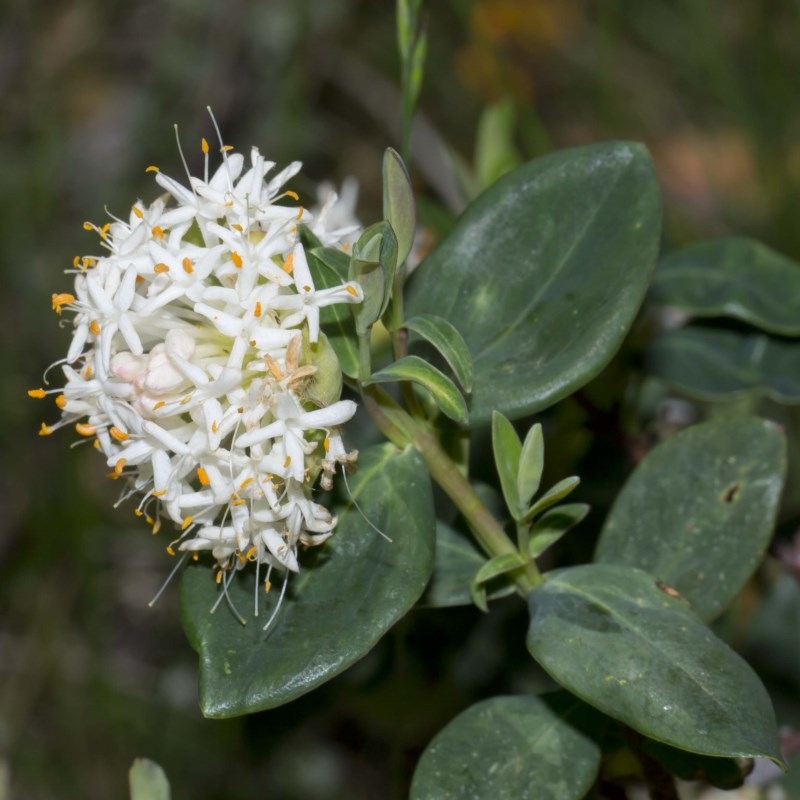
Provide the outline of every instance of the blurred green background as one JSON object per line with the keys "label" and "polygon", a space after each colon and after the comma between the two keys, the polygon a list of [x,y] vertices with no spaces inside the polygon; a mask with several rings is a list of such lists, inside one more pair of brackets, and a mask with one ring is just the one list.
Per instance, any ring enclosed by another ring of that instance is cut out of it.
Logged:
{"label": "blurred green background", "polygon": [[[112,509],[116,494],[93,450],[73,447],[69,431],[39,439],[39,423],[56,419],[56,410],[24,395],[67,347],[68,335],[50,309],[50,293],[70,288],[64,272],[74,255],[93,251],[95,236],[82,230],[83,220],[103,221],[106,209],[123,216],[137,197],[149,201],[158,194],[147,164],[182,178],[172,125],[178,123],[188,161],[198,170],[200,136],[212,137],[206,106],[212,107],[227,142],[246,152],[252,143],[280,165],[299,158],[307,167],[294,187],[309,204],[317,182],[355,175],[360,183],[360,213],[368,223],[380,215],[380,159],[387,144],[397,146],[399,97],[393,1],[371,0],[138,0],[5,0],[0,21],[0,160],[0,250],[5,289],[0,295],[4,355],[0,557],[0,798],[125,798],[128,766],[136,755],[158,760],[171,778],[174,797],[196,800],[402,798],[420,750],[453,715],[487,693],[531,690],[542,682],[524,648],[525,609],[513,601],[500,603],[489,618],[472,609],[414,611],[366,659],[332,683],[287,707],[241,720],[205,721],[196,707],[196,660],[181,632],[174,584],[153,610],[146,605],[169,571],[162,547],[125,507]],[[663,189],[666,248],[729,232],[750,234],[800,259],[800,4],[794,0],[607,0],[433,0],[426,4],[429,53],[412,168],[430,244],[482,178],[474,163],[475,134],[484,108],[502,101],[512,152],[524,160],[561,147],[613,138],[644,140],[653,154]],[[623,417],[613,374],[595,382],[581,404],[570,400],[549,416],[548,467],[554,478],[582,474],[595,528],[624,475],[657,432]],[[774,557],[719,628],[735,644],[748,647],[778,701],[780,721],[800,724],[797,696],[800,667],[800,618],[795,578]],[[784,555],[797,520],[800,492],[790,487],[782,520]],[[755,650],[748,629],[758,613],[775,628]],[[778,611],[763,610],[779,584],[786,599]],[[792,410],[780,411],[790,431],[798,428]]]}

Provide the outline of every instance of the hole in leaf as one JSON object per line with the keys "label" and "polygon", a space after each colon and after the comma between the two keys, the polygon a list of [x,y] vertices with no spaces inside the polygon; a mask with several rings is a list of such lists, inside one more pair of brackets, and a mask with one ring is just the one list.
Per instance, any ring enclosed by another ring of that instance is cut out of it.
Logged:
{"label": "hole in leaf", "polygon": [[741,483],[737,481],[724,489],[720,496],[720,500],[725,503],[732,503],[738,500],[740,496],[742,487]]}

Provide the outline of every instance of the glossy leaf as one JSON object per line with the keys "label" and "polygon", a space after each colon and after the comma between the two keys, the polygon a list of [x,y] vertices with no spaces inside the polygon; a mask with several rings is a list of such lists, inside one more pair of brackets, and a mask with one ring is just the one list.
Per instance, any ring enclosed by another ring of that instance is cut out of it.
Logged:
{"label": "glossy leaf", "polygon": [[453,325],[441,317],[433,315],[421,315],[407,320],[403,323],[406,328],[417,333],[431,343],[444,358],[452,370],[456,378],[467,394],[472,390],[473,372],[471,355],[461,335]]}
{"label": "glossy leaf", "polygon": [[494,408],[514,419],[546,407],[576,390],[599,372],[618,349],[642,301],[658,249],[660,221],[658,191],[649,156],[642,146],[621,141],[566,150],[535,160],[504,176],[470,205],[449,234],[412,275],[407,302],[408,315],[435,314],[445,317],[460,331],[472,352],[475,375],[470,418],[473,424],[487,423]]}
{"label": "glossy leaf", "polygon": [[[337,356],[343,373],[352,378],[358,377],[359,362],[357,337],[352,313],[349,307],[342,303],[320,308],[320,326]],[[340,251],[330,248],[319,248],[306,251],[308,265],[317,288],[328,288],[339,285],[347,280],[350,258]]]}
{"label": "glossy leaf", "polygon": [[550,488],[530,507],[523,517],[523,521],[528,521],[544,511],[554,505],[574,491],[580,483],[580,479],[576,476],[570,476],[560,481]]}
{"label": "glossy leaf", "polygon": [[[417,601],[427,583],[433,566],[434,520],[430,480],[421,458],[412,450],[401,452],[391,445],[372,447],[359,458],[357,473],[348,482],[364,516],[352,505],[338,511],[339,521],[335,535],[324,545],[306,552],[299,575],[292,575],[284,604],[269,632],[261,630],[277,601],[275,588],[265,599],[258,619],[252,617],[254,573],[248,570],[238,575],[228,591],[247,622],[243,627],[223,605],[213,615],[209,613],[219,591],[208,567],[188,568],[181,584],[182,619],[188,638],[200,656],[200,702],[206,717],[228,717],[274,707],[296,698],[338,674],[369,651],[381,637]],[[392,541],[384,540],[370,525],[382,530]]]}
{"label": "glossy leaf", "polygon": [[544,465],[544,444],[541,424],[537,423],[530,428],[523,443],[519,461],[519,469],[517,477],[517,491],[521,506],[526,507],[539,489]]}
{"label": "glossy leaf", "polygon": [[428,390],[441,411],[455,421],[466,424],[468,417],[467,407],[463,397],[453,382],[439,370],[417,356],[407,356],[372,374],[369,379],[363,382],[365,385],[390,382],[409,381],[416,383]]}
{"label": "glossy leaf", "polygon": [[[436,522],[436,548],[434,570],[422,602],[427,606],[442,607],[468,605],[473,602],[470,586],[476,573],[486,562],[486,558],[467,536],[456,531],[441,521]],[[493,599],[508,595],[514,591],[514,585],[498,583],[487,588],[486,593],[488,599]]]}
{"label": "glossy leaf", "polygon": [[750,334],[691,325],[662,334],[646,349],[645,366],[649,372],[689,395],[704,400],[717,400],[745,394],[765,395],[780,403],[800,403],[800,343],[776,339],[761,333]]}
{"label": "glossy leaf", "polygon": [[487,800],[577,800],[587,793],[599,772],[600,748],[552,710],[539,698],[532,696],[508,696],[491,698],[477,703],[460,714],[438,733],[423,753],[413,778],[409,800]]}
{"label": "glossy leaf", "polygon": [[742,237],[727,237],[704,242],[670,254],[658,264],[650,295],[655,302],[677,307],[694,316],[727,316],[737,318],[772,333],[790,336],[800,336],[800,265],[757,241]]}
{"label": "glossy leaf", "polygon": [[761,419],[733,417],[714,420],[690,427],[666,440],[647,455],[625,484],[608,516],[597,547],[596,560],[640,567],[676,589],[706,621],[717,615],[738,592],[760,562],[773,533],[786,467],[786,449],[783,435],[776,425]]}
{"label": "glossy leaf", "polygon": [[517,486],[517,478],[522,448],[522,444],[511,422],[499,412],[495,411],[492,415],[492,444],[496,468],[498,473],[503,494],[509,511],[514,519],[520,514],[521,506]]}
{"label": "glossy leaf", "polygon": [[397,265],[404,263],[412,247],[416,228],[416,209],[411,181],[404,163],[399,154],[393,148],[387,148],[384,155],[383,166],[383,212],[385,220],[391,225],[397,239]]}
{"label": "glossy leaf", "polygon": [[169,782],[163,770],[157,763],[145,758],[136,758],[129,772],[129,780],[130,800],[170,800],[171,795]]}
{"label": "glossy leaf", "polygon": [[578,697],[650,738],[693,752],[722,757],[768,757],[780,764],[774,713],[767,692],[747,663],[722,642],[693,614],[685,602],[661,589],[652,575],[627,565],[589,564],[547,574],[545,582],[535,587],[529,595],[531,620],[526,643],[532,655],[554,679]]}
{"label": "glossy leaf", "polygon": [[591,508],[585,504],[566,504],[552,509],[544,514],[536,521],[531,530],[528,548],[528,552],[531,558],[537,558],[572,528],[583,520]]}

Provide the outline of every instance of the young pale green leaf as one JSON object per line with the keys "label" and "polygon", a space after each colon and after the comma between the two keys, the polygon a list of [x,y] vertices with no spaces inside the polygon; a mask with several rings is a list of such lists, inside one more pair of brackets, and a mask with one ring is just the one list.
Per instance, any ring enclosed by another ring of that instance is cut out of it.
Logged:
{"label": "young pale green leaf", "polygon": [[578,731],[536,696],[491,697],[472,706],[460,714],[436,735],[424,752],[415,770],[409,800],[441,800],[445,798],[478,800],[579,800],[588,792],[597,775],[601,754],[598,745]]}
{"label": "young pale green leaf", "polygon": [[384,155],[383,166],[383,212],[385,220],[389,222],[396,236],[398,250],[396,260],[398,265],[404,263],[412,248],[416,227],[416,207],[410,178],[400,155],[393,148],[387,148]]}
{"label": "young pale green leaf", "polygon": [[509,97],[487,107],[482,114],[478,124],[475,151],[475,170],[478,183],[482,189],[489,187],[501,177],[523,163],[514,142],[514,134],[516,119],[514,101]]}
{"label": "young pale green leaf", "polygon": [[531,530],[528,548],[530,558],[536,559],[567,532],[584,519],[591,508],[585,504],[565,504],[549,511],[542,515],[535,523]]}
{"label": "young pale green leaf", "polygon": [[659,244],[660,214],[658,189],[649,156],[641,145],[615,141],[560,152],[535,160],[504,176],[472,203],[434,252],[420,264],[409,282],[408,315],[435,314],[444,317],[460,331],[472,353],[475,375],[470,416],[473,424],[487,423],[494,408],[515,419],[540,410],[567,396],[599,373],[618,349],[644,297]]}
{"label": "young pale green leaf", "polygon": [[[468,537],[456,531],[441,521],[436,522],[436,548],[433,574],[422,601],[423,606],[444,607],[468,605],[473,601],[470,587],[476,573],[486,562],[486,558]],[[490,586],[486,590],[487,599],[493,599],[505,596],[513,592],[514,588],[512,584]]]}
{"label": "young pale green leaf", "polygon": [[136,758],[129,772],[129,778],[130,800],[170,800],[171,794],[169,782],[164,771],[157,763],[145,758]]}
{"label": "young pale green leaf", "polygon": [[726,237],[700,243],[670,254],[658,264],[649,295],[654,302],[677,307],[692,315],[705,317],[728,316],[742,320],[771,333],[788,336],[800,336],[800,265],[757,241],[743,237]]}
{"label": "young pale green leaf", "polygon": [[[209,614],[219,590],[208,567],[187,568],[181,583],[182,622],[190,642],[200,655],[200,704],[206,717],[229,717],[275,707],[304,694],[339,673],[366,654],[384,634],[421,596],[433,567],[435,521],[430,480],[422,458],[413,450],[399,451],[389,444],[368,449],[359,459],[357,472],[348,483],[361,512],[352,504],[337,510],[339,520],[334,537],[324,545],[307,551],[299,575],[291,575],[286,597],[272,628],[265,633],[262,628],[278,601],[275,587],[268,596],[259,591],[262,606],[258,618],[252,616],[255,574],[249,570],[239,573],[228,589],[233,602],[248,622],[243,627],[224,606]],[[391,543],[378,534],[373,525],[390,537]]]}
{"label": "young pale green leaf", "polygon": [[[346,305],[341,303],[328,306],[320,309],[320,327],[327,337],[329,343],[338,357],[342,372],[349,377],[354,378],[358,376],[359,361],[357,337],[352,313]],[[328,288],[338,285],[347,280],[350,258],[334,248],[319,248],[305,251],[308,263],[316,288]]]}
{"label": "young pale green leaf", "polygon": [[394,273],[397,265],[397,240],[394,232],[388,222],[383,221],[375,224],[365,230],[354,247],[348,275],[349,279],[359,282],[364,292],[364,299],[360,304],[350,307],[356,323],[356,331],[362,336],[382,316],[388,305],[391,296]]}
{"label": "young pale green leaf", "polygon": [[407,320],[403,323],[406,328],[417,333],[433,345],[444,358],[452,370],[456,378],[467,394],[472,390],[473,373],[472,358],[462,336],[453,325],[441,317],[433,315],[421,315]]}
{"label": "young pale green leaf", "polygon": [[522,446],[517,477],[517,491],[521,507],[526,507],[539,489],[544,465],[544,444],[541,424],[536,423],[528,432]]}
{"label": "young pale green leaf", "polygon": [[597,547],[595,561],[626,564],[642,568],[674,587],[703,619],[713,619],[739,591],[760,562],[773,533],[786,467],[786,448],[783,434],[775,424],[756,418],[734,417],[718,419],[690,427],[664,441],[642,460],[621,491],[608,516]]}
{"label": "young pale green leaf", "polygon": [[748,334],[736,331],[708,328],[697,325],[690,325],[683,328],[666,332],[653,341],[645,353],[645,368],[649,372],[690,396],[703,400],[719,400],[741,395],[765,395],[776,402],[793,404],[800,401],[800,344],[775,338],[759,333]]}
{"label": "young pale green leaf", "polygon": [[523,506],[518,495],[517,480],[522,449],[522,444],[511,422],[498,411],[493,411],[492,416],[492,441],[495,463],[504,497],[509,511],[514,519],[519,515]]}
{"label": "young pale green leaf", "polygon": [[463,397],[453,382],[439,370],[417,356],[408,356],[398,360],[381,370],[371,375],[369,379],[363,382],[366,385],[371,384],[404,381],[411,381],[427,389],[442,412],[455,421],[465,425],[468,421],[468,411]]}
{"label": "young pale green leaf", "polygon": [[493,557],[482,566],[475,575],[474,580],[477,584],[483,584],[499,576],[526,566],[526,561],[516,552],[510,552],[497,555]]}
{"label": "young pale green leaf", "polygon": [[527,522],[531,520],[539,514],[557,503],[572,492],[580,483],[580,478],[576,476],[571,476],[560,481],[553,486],[526,511],[521,520],[523,522]]}
{"label": "young pale green leaf", "polygon": [[531,619],[527,640],[528,649],[539,664],[562,686],[613,718],[618,719],[646,736],[684,750],[720,757],[766,757],[781,764],[774,713],[767,692],[748,664],[719,639],[694,615],[684,601],[669,594],[652,575],[627,565],[590,564],[552,572],[529,595]]}

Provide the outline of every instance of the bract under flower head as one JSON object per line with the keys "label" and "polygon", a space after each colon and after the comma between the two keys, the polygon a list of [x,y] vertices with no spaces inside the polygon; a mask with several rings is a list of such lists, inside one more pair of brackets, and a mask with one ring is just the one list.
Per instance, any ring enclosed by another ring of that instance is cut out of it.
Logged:
{"label": "bract under flower head", "polygon": [[207,145],[205,178],[190,177],[188,187],[150,167],[165,195],[148,206],[136,202],[127,220],[84,226],[99,233],[104,254],[74,260],[75,290],[53,295],[53,310],[73,313],[73,338],[63,367],[66,383],[56,399],[63,416],[58,424],[42,427],[42,434],[72,423],[104,453],[113,477],[127,480],[126,496],[141,494],[137,510],[157,531],[163,516],[173,521],[180,532],[167,551],[211,551],[223,579],[250,561],[282,570],[298,570],[297,545],[318,545],[332,534],[337,518],[312,499],[311,486],[321,470],[326,487],[336,466],[354,460],[342,445],[340,427],[354,415],[356,403],[336,397],[322,408],[310,402],[306,388],[321,364],[339,366],[334,358],[304,360],[304,353],[329,347],[319,325],[319,309],[335,303],[359,303],[364,295],[356,281],[317,291],[297,232],[300,224],[308,225],[328,245],[347,247],[354,229],[326,230],[331,203],[318,218],[294,204],[298,195],[281,188],[301,168],[298,162],[269,178],[275,165],[252,148],[247,169],[243,155],[222,148],[222,165],[209,178]]}

